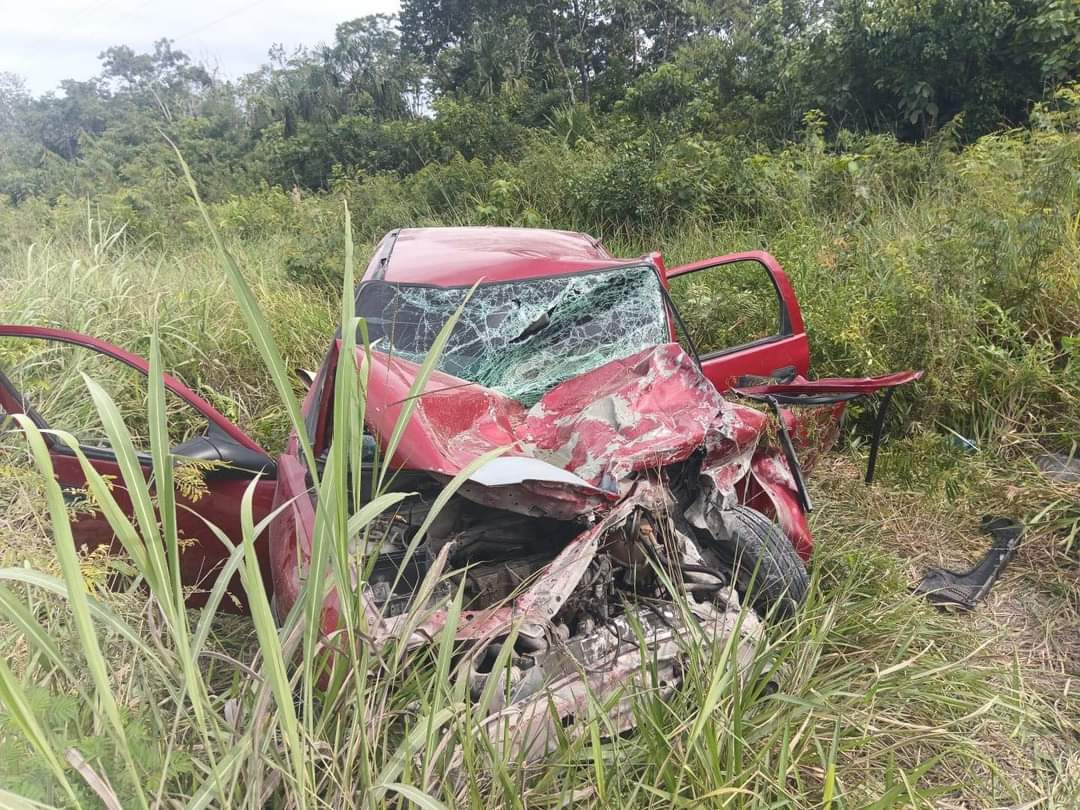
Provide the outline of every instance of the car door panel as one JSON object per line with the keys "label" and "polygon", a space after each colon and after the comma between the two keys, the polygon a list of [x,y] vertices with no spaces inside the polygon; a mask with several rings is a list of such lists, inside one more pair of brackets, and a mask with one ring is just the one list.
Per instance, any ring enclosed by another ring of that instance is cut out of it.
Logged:
{"label": "car door panel", "polygon": [[[227,475],[215,474],[214,470],[204,471],[204,492],[176,492],[178,534],[183,544],[181,556],[182,579],[185,584],[206,591],[212,584],[212,574],[228,558],[229,550],[219,540],[208,524],[215,526],[235,543],[241,540],[240,505],[243,494],[255,476],[253,472],[233,469]],[[85,509],[77,508],[87,483],[81,464],[73,452],[49,433],[45,433],[56,478],[75,508],[72,525],[76,543],[89,549],[105,544],[113,545],[116,539],[107,521],[82,498]],[[143,358],[100,340],[67,331],[41,327],[0,325],[0,337],[44,341],[79,346],[128,366],[145,376],[149,373],[148,363]],[[163,375],[165,388],[206,419],[209,434],[214,434],[243,449],[247,458],[266,457],[261,447],[197,394],[171,375]],[[120,468],[111,450],[88,446],[83,452],[97,472],[115,483],[114,496],[124,513],[132,515],[132,506],[124,486]],[[65,429],[63,424],[46,424],[9,378],[0,376],[0,404],[7,413],[26,412],[42,428]],[[276,481],[272,474],[263,476],[254,482],[253,514],[256,522],[269,513],[274,500]],[[269,585],[268,543],[263,538],[257,545],[265,582]],[[236,600],[226,600],[226,606],[242,607],[243,597],[237,578],[229,588]],[[152,464],[148,455],[140,454],[140,461],[148,480],[152,474]],[[205,595],[195,592],[191,604],[201,604]],[[272,473],[273,465],[268,463],[263,467]]]}
{"label": "car door panel", "polygon": [[701,354],[702,372],[722,392],[742,383],[744,377],[774,378],[783,375],[806,375],[809,367],[809,348],[801,311],[788,278],[774,257],[762,250],[724,255],[668,269],[665,276],[670,286],[671,280],[743,263],[750,263],[758,266],[771,283],[775,295],[777,308],[776,333],[745,343],[720,348]]}

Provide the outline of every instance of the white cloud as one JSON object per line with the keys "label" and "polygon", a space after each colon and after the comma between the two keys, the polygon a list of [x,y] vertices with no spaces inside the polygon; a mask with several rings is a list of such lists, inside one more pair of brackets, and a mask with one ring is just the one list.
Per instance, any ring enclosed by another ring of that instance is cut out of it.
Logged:
{"label": "white cloud", "polygon": [[100,71],[99,54],[110,46],[124,44],[139,52],[151,50],[153,41],[165,37],[176,40],[174,45],[195,59],[218,67],[225,76],[234,77],[254,69],[265,60],[268,48],[278,42],[290,50],[299,45],[311,46],[332,39],[335,26],[342,21],[373,13],[396,13],[399,0],[323,0],[314,4],[283,0],[25,0],[0,0],[0,71],[13,72],[23,77],[34,94],[56,89],[62,78],[86,79]]}

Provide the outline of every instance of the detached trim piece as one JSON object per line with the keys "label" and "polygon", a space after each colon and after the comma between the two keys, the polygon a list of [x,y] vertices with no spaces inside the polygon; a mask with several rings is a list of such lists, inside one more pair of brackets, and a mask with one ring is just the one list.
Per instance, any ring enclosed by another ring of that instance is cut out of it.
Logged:
{"label": "detached trim piece", "polygon": [[938,568],[929,569],[923,578],[914,588],[914,593],[926,596],[931,603],[940,607],[954,607],[967,611],[974,610],[979,600],[984,598],[1007,564],[1015,555],[1020,545],[1024,530],[1023,524],[1010,518],[1003,517],[983,516],[981,529],[992,536],[991,547],[981,560],[967,572],[959,572]]}
{"label": "detached trim piece", "polygon": [[896,389],[891,387],[886,389],[879,402],[877,407],[865,478],[865,483],[870,485],[873,481],[877,459],[888,409]]}

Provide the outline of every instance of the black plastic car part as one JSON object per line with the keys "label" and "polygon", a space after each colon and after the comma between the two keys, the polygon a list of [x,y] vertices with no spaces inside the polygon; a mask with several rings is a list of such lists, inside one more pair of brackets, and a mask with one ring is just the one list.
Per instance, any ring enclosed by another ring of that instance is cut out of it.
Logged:
{"label": "black plastic car part", "polygon": [[259,473],[272,478],[276,473],[276,466],[272,459],[264,454],[241,445],[212,422],[205,434],[172,448],[171,453],[177,457],[190,460],[221,463],[221,467],[206,471],[208,477],[247,477]]}
{"label": "black plastic car part", "polygon": [[933,604],[943,607],[954,607],[969,611],[974,609],[979,600],[984,598],[1007,564],[1015,555],[1020,544],[1024,529],[1018,521],[1004,517],[983,516],[981,529],[992,536],[991,548],[978,563],[968,571],[960,572],[937,568],[929,569],[923,578],[914,588],[915,593],[924,595]]}
{"label": "black plastic car part", "polygon": [[813,507],[806,484],[802,468],[798,460],[797,455],[780,406],[774,397],[765,397],[761,401],[765,402],[771,409],[776,420],[781,447],[790,471],[795,482],[798,495],[804,510],[808,513],[812,511]]}

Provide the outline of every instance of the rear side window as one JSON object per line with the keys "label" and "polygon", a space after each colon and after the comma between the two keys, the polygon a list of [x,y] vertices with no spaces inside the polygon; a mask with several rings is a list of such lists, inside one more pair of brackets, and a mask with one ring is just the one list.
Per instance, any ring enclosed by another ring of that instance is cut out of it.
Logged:
{"label": "rear side window", "polygon": [[[131,435],[136,451],[149,452],[147,378],[143,373],[113,358],[86,347],[51,340],[17,337],[0,337],[0,367],[13,394],[21,398],[24,406],[37,414],[44,427],[71,432],[84,448],[111,449],[108,437],[85,382],[83,374],[98,383],[112,397]],[[170,443],[174,446],[202,433],[206,427],[205,417],[173,393],[165,391]]]}

